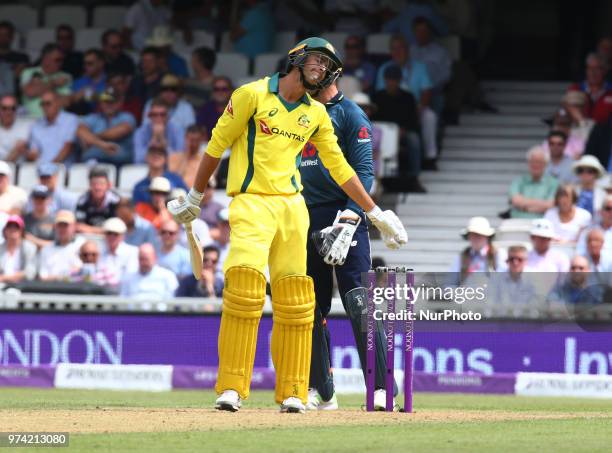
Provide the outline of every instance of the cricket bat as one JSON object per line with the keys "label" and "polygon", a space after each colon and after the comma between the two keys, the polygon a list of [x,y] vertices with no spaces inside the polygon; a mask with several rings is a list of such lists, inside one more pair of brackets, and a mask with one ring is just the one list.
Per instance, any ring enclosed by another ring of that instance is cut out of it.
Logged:
{"label": "cricket bat", "polygon": [[193,233],[192,228],[191,222],[185,224],[186,233],[189,245],[191,264],[193,274],[196,279],[199,280],[201,279],[201,275],[203,264],[203,252],[201,244],[197,236]]}

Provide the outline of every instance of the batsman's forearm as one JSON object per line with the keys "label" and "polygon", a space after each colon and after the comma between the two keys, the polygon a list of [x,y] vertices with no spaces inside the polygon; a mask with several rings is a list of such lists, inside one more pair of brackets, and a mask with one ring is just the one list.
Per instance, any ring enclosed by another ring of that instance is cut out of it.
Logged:
{"label": "batsman's forearm", "polygon": [[205,153],[200,162],[197,174],[195,180],[194,184],[194,188],[199,192],[204,192],[211,176],[213,174],[219,163],[220,159],[209,155],[210,154]]}
{"label": "batsman's forearm", "polygon": [[366,212],[370,211],[376,206],[374,202],[368,194],[364,188],[361,182],[357,176],[353,175],[350,179],[343,184],[341,186],[345,193]]}

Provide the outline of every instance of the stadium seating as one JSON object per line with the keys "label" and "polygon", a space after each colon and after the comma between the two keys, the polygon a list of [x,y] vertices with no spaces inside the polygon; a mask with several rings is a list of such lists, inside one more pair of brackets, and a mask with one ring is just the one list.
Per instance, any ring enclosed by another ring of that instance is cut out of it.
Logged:
{"label": "stadium seating", "polygon": [[53,28],[61,24],[69,24],[76,30],[87,27],[87,11],[83,6],[73,5],[54,5],[45,7],[43,23],[45,27],[51,27]]}
{"label": "stadium seating", "polygon": [[[38,164],[35,162],[26,162],[19,165],[17,180],[17,185],[27,191],[39,183],[37,171]],[[60,169],[57,181],[58,187],[64,187],[65,185],[66,171],[64,165],[59,164]]]}
{"label": "stadium seating", "polygon": [[76,38],[75,45],[76,49],[83,51],[93,48],[101,48],[101,37],[105,30],[104,28],[87,28],[85,29],[81,29],[76,31]]}
{"label": "stadium seating", "polygon": [[177,51],[186,52],[190,52],[195,48],[204,46],[210,48],[215,49],[215,36],[212,34],[205,31],[199,30],[195,30],[193,33],[193,40],[192,44],[188,44],[184,41],[182,32],[176,31],[173,36],[174,40],[173,48]]}
{"label": "stadium seating", "polygon": [[215,68],[215,73],[219,75],[225,75],[231,78],[232,81],[249,76],[249,61],[247,57],[238,53],[227,53],[221,52],[217,54],[217,60]]}
{"label": "stadium seating", "polygon": [[51,28],[34,28],[27,31],[26,36],[26,49],[39,53],[45,44],[52,42],[55,42],[55,29]]}
{"label": "stadium seating", "polygon": [[[88,176],[92,166],[84,163],[79,163],[71,165],[68,177],[67,188],[72,191],[77,192],[85,192],[89,187],[89,183]],[[111,164],[98,164],[95,166],[105,168],[108,172],[109,178],[112,185],[114,188],[116,181],[116,173],[117,171],[115,166]]]}
{"label": "stadium seating", "polygon": [[399,145],[399,127],[396,123],[378,121],[372,124],[382,130],[381,146],[381,151],[380,155],[382,176],[394,176],[397,170],[397,166]]}
{"label": "stadium seating", "polygon": [[339,89],[343,92],[346,97],[352,98],[355,93],[362,92],[360,80],[353,76],[342,76],[338,81],[338,85]]}
{"label": "stadium seating", "polygon": [[326,32],[321,34],[321,37],[325,39],[331,43],[335,48],[341,51],[344,49],[344,43],[346,39],[349,35],[349,33],[343,32]]}
{"label": "stadium seating", "polygon": [[230,38],[230,35],[229,31],[226,31],[221,34],[221,38],[219,47],[217,50],[221,52],[232,52],[233,50],[233,44]]}
{"label": "stadium seating", "polygon": [[275,72],[278,65],[278,62],[282,59],[284,55],[280,53],[267,53],[259,55],[255,58],[253,76],[259,78],[271,74]]}
{"label": "stadium seating", "polygon": [[389,54],[389,47],[391,36],[391,34],[385,33],[375,33],[367,36],[366,45],[366,52],[374,54]]}
{"label": "stadium seating", "polygon": [[297,41],[296,39],[296,35],[294,31],[285,31],[283,32],[277,32],[275,36],[275,51],[282,53],[284,55],[295,45]]}
{"label": "stadium seating", "polygon": [[461,45],[460,38],[455,35],[451,35],[443,37],[437,39],[437,42],[448,50],[453,61],[458,61],[461,56]]}
{"label": "stadium seating", "polygon": [[0,17],[3,20],[10,20],[19,32],[23,34],[29,30],[38,26],[38,12],[30,6],[17,4],[8,4],[0,6]]}
{"label": "stadium seating", "polygon": [[122,194],[131,194],[134,186],[137,182],[146,177],[148,170],[147,165],[141,164],[131,164],[122,166],[118,176],[118,180],[117,187]]}
{"label": "stadium seating", "polygon": [[98,28],[113,28],[120,29],[123,25],[127,8],[122,6],[106,5],[95,6],[93,10],[93,15],[92,26]]}

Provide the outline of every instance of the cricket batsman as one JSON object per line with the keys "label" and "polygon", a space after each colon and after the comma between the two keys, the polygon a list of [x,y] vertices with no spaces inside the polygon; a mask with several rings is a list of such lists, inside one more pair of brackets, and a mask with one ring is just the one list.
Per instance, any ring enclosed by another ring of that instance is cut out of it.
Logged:
{"label": "cricket batsman", "polygon": [[[333,410],[338,408],[330,362],[330,334],[326,324],[326,318],[331,308],[333,284],[332,272],[335,272],[342,303],[351,323],[364,377],[366,376],[366,333],[361,326],[368,296],[367,291],[362,282],[362,273],[366,273],[371,268],[370,243],[367,224],[364,212],[338,185],[320,161],[317,148],[310,142],[304,147],[300,171],[304,187],[303,193],[310,217],[310,227],[307,254],[307,274],[314,280],[316,300],[309,394],[307,410]],[[326,87],[309,93],[317,100],[324,104],[331,119],[341,149],[349,164],[355,171],[365,189],[369,191],[374,179],[372,152],[372,129],[370,121],[360,107],[340,93],[334,81]],[[383,322],[377,322],[376,327],[377,334],[376,375],[376,389],[374,393],[374,410],[385,410],[386,403],[385,378],[386,369],[385,338]]]}
{"label": "cricket batsman", "polygon": [[219,362],[216,409],[236,412],[248,396],[253,368],[258,329],[265,299],[266,280],[263,273],[268,265],[272,294],[273,323],[271,353],[276,373],[275,398],[282,412],[303,413],[307,403],[315,300],[313,282],[306,274],[306,248],[309,218],[303,196],[299,168],[304,144],[309,141],[317,147],[320,158],[336,182],[365,212],[384,237],[396,248],[407,242],[406,230],[392,211],[382,211],[371,199],[339,148],[332,124],[324,106],[310,97],[306,90],[323,89],[339,76],[341,63],[332,44],[320,38],[307,38],[288,52],[288,74],[276,74],[242,86],[235,91],[212,133],[212,137],[199,166],[194,186],[185,198],[169,201],[168,208],[178,222],[187,223],[198,217],[204,190],[225,149],[231,148],[227,187],[227,194],[233,197],[229,210],[231,232],[229,252],[224,264],[225,284],[218,344]]}

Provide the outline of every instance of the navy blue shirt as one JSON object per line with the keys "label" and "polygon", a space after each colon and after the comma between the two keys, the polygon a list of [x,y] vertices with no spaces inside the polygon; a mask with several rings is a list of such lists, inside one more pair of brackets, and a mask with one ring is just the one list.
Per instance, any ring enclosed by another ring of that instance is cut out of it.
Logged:
{"label": "navy blue shirt", "polygon": [[[352,101],[344,97],[343,93],[339,93],[325,105],[333,125],[335,133],[338,138],[338,143],[348,163],[355,171],[366,191],[370,191],[374,178],[372,155],[372,126],[364,112]],[[303,150],[300,167],[301,179],[304,188],[302,193],[308,207],[336,202],[345,205],[345,209],[350,209],[359,214],[363,213],[361,208],[347,196],[337,183],[333,179],[318,157],[318,153],[315,146],[308,141]]]}

